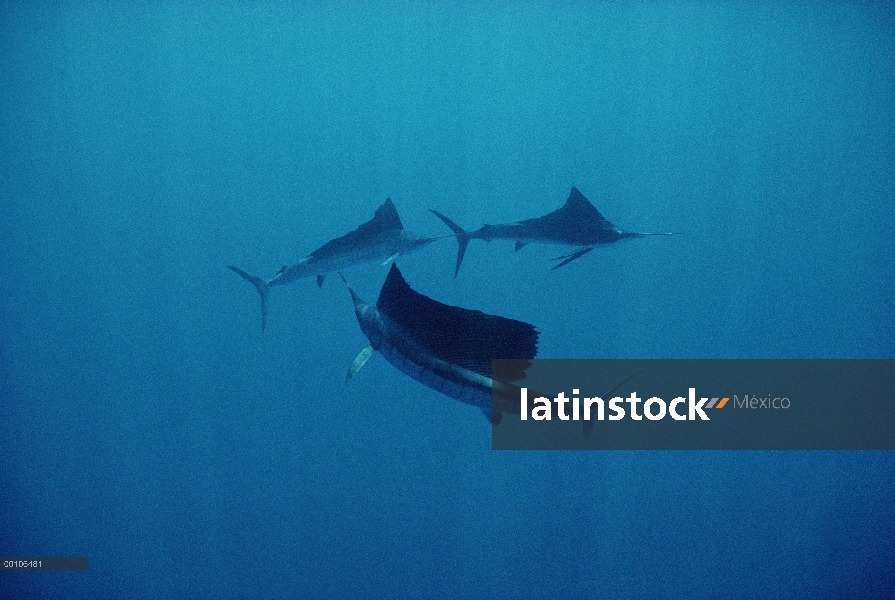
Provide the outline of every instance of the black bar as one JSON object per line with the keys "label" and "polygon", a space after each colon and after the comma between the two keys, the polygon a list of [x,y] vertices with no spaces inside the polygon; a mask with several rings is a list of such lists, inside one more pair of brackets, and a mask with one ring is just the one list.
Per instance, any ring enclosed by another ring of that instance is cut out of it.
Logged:
{"label": "black bar", "polygon": [[2,557],[0,560],[0,569],[5,570],[89,570],[89,557]]}

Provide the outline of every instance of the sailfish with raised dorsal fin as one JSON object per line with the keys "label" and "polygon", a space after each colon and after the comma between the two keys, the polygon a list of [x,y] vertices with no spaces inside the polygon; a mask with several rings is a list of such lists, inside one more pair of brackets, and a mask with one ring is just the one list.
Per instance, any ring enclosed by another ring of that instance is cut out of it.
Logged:
{"label": "sailfish with raised dorsal fin", "polygon": [[292,265],[282,267],[274,277],[267,281],[233,266],[227,267],[254,285],[261,297],[262,332],[266,325],[268,292],[271,287],[288,284],[298,279],[315,276],[319,288],[328,273],[366,262],[381,262],[386,265],[398,256],[415,250],[440,238],[420,238],[405,230],[393,202],[388,198],[377,210],[373,218],[352,231],[327,243]]}
{"label": "sailfish with raised dorsal fin", "polygon": [[487,224],[475,231],[466,231],[449,218],[437,211],[430,210],[454,232],[459,245],[455,271],[455,278],[459,270],[469,241],[473,239],[491,240],[502,239],[513,240],[517,251],[530,242],[535,242],[573,246],[576,248],[572,253],[552,259],[560,261],[553,269],[561,267],[591,251],[598,245],[611,243],[624,239],[661,235],[675,235],[675,233],[653,233],[631,232],[620,229],[604,218],[588,199],[577,188],[572,187],[569,197],[562,207],[544,216],[507,224],[491,225]]}
{"label": "sailfish with raised dorsal fin", "polygon": [[[357,356],[346,377],[346,384],[375,352],[379,352],[395,367],[417,381],[452,398],[479,408],[494,425],[500,421],[502,412],[493,410],[492,386],[508,411],[519,412],[519,388],[511,383],[524,377],[524,367],[536,356],[539,333],[533,325],[524,322],[440,303],[410,288],[396,265],[393,264],[375,305],[367,304],[348,286],[353,300],[357,321],[371,344]],[[492,359],[519,359],[519,373],[506,373],[506,381],[492,380]]]}

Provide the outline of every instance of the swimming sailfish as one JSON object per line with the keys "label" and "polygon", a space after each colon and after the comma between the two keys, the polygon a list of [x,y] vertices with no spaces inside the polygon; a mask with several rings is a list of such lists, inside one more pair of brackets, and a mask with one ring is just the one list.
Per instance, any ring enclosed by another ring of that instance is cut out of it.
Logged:
{"label": "swimming sailfish", "polygon": [[519,389],[508,382],[492,380],[491,361],[496,358],[519,359],[519,373],[508,372],[506,377],[510,382],[522,378],[528,361],[536,357],[539,333],[533,325],[508,318],[443,304],[415,291],[407,284],[397,266],[393,264],[375,306],[362,301],[349,285],[357,319],[370,344],[357,356],[346,377],[346,384],[377,350],[395,367],[417,381],[456,400],[478,407],[494,425],[500,421],[502,412],[492,412],[492,386],[496,387],[505,399],[503,405],[519,413]]}
{"label": "swimming sailfish", "polygon": [[572,187],[569,197],[562,207],[544,216],[507,224],[491,225],[487,224],[472,232],[465,231],[452,220],[435,210],[430,210],[454,232],[459,245],[455,271],[455,278],[459,270],[468,244],[471,239],[481,239],[487,241],[502,239],[514,240],[517,251],[530,242],[535,242],[566,245],[577,247],[572,253],[552,259],[562,261],[552,269],[561,267],[591,251],[598,245],[612,243],[622,239],[635,238],[657,235],[674,235],[674,233],[646,233],[625,231],[618,228],[602,216],[588,199],[577,188]]}
{"label": "swimming sailfish", "polygon": [[365,262],[382,261],[384,265],[392,261],[400,254],[405,254],[441,238],[420,238],[405,230],[392,200],[388,198],[377,210],[373,218],[352,231],[327,243],[292,265],[282,267],[274,277],[267,281],[233,266],[227,267],[254,285],[261,297],[262,331],[266,328],[268,290],[274,286],[287,284],[304,277],[316,276],[318,287],[322,286],[327,273]]}

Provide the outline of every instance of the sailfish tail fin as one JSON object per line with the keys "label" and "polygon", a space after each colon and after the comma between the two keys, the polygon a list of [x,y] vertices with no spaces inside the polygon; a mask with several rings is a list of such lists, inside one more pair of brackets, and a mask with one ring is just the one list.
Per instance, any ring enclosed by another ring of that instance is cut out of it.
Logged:
{"label": "sailfish tail fin", "polygon": [[471,238],[470,233],[466,231],[449,218],[435,210],[431,209],[429,210],[440,219],[453,231],[459,246],[455,271],[455,279],[458,273],[469,242]]}
{"label": "sailfish tail fin", "polygon": [[269,290],[268,284],[262,279],[260,277],[254,276],[234,266],[229,266],[227,267],[236,273],[246,280],[253,284],[257,290],[261,298],[262,327],[262,333],[264,330],[266,325],[267,309],[267,301]]}

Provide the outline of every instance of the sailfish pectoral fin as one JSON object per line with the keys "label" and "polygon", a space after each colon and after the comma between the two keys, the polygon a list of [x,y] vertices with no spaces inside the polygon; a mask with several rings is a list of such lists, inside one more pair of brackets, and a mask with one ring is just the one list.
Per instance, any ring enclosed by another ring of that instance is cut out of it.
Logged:
{"label": "sailfish pectoral fin", "polygon": [[372,346],[368,346],[361,351],[356,357],[346,375],[345,384],[347,385],[356,373],[360,370],[375,351]]}
{"label": "sailfish pectoral fin", "polygon": [[560,256],[550,260],[563,260],[559,264],[551,268],[551,270],[557,269],[579,258],[594,249],[594,245],[582,247],[567,255]]}
{"label": "sailfish pectoral fin", "polygon": [[495,426],[499,424],[502,418],[502,412],[493,412],[492,408],[488,407],[483,407],[481,410],[490,423]]}
{"label": "sailfish pectoral fin", "polygon": [[318,287],[318,288],[322,288],[325,279],[325,275],[316,275],[316,280]]}
{"label": "sailfish pectoral fin", "polygon": [[[618,384],[603,394],[600,398],[608,398],[620,388],[628,382],[644,369],[640,368]],[[585,437],[590,437],[594,428],[594,420],[585,420],[583,423],[583,433]]]}
{"label": "sailfish pectoral fin", "polygon": [[387,265],[392,262],[398,257],[399,253],[395,253],[382,263],[383,266]]}

